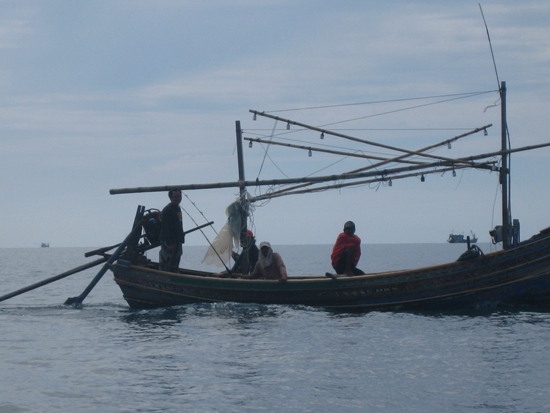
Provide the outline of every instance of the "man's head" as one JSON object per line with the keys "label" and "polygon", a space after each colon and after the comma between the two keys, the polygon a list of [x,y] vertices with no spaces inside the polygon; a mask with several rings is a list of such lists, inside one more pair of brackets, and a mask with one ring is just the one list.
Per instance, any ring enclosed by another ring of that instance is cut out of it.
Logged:
{"label": "man's head", "polygon": [[260,252],[265,256],[267,256],[271,248],[270,243],[265,241],[264,241],[260,243]]}
{"label": "man's head", "polygon": [[182,195],[181,190],[170,190],[168,193],[168,195],[172,203],[180,204],[178,203],[180,203],[182,199]]}
{"label": "man's head", "polygon": [[344,229],[343,227],[344,232],[348,233],[349,234],[354,234],[355,232],[355,226],[354,222],[350,221],[347,221],[344,225]]}

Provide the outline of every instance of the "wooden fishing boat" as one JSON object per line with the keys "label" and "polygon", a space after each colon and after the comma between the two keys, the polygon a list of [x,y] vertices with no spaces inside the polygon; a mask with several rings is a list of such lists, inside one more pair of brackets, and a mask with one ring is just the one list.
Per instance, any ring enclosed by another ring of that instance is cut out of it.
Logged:
{"label": "wooden fishing boat", "polygon": [[[239,182],[131,188],[110,190],[112,194],[159,191],[240,187],[243,204],[247,187],[278,184],[301,184],[288,193],[299,193],[304,185],[312,185],[319,182],[338,181],[341,188],[347,180],[365,179],[369,182],[386,182],[415,174],[449,171],[461,168],[488,169],[499,173],[502,187],[502,224],[490,232],[494,242],[502,243],[502,250],[485,254],[475,245],[468,244],[466,252],[455,262],[422,268],[374,273],[359,276],[330,278],[322,274],[307,276],[291,276],[285,284],[274,280],[247,280],[234,276],[219,278],[208,272],[180,268],[173,272],[161,271],[158,264],[146,258],[142,252],[155,244],[155,239],[148,240],[147,228],[141,229],[147,213],[144,207],[139,207],[135,222],[133,238],[128,241],[127,247],[116,260],[111,260],[108,265],[128,304],[133,308],[150,308],[200,303],[226,302],[312,306],[341,310],[378,310],[383,309],[404,310],[482,308],[489,306],[512,305],[550,306],[550,227],[525,241],[519,241],[519,223],[511,220],[508,195],[508,161],[511,153],[550,145],[550,143],[511,150],[507,148],[505,110],[506,85],[503,81],[499,90],[502,103],[502,122],[501,151],[456,159],[432,157],[431,162],[410,163],[405,166],[381,170],[361,170],[336,176],[291,178],[283,180],[246,181],[244,177],[242,146],[243,139],[239,122],[236,123],[239,170]],[[326,134],[342,136],[336,132],[310,126],[257,111],[250,111],[256,116],[264,116]],[[402,160],[411,155],[425,154],[432,146],[416,151],[407,151],[391,160]],[[241,241],[246,239],[247,207],[242,206],[243,223]],[[492,161],[483,161],[496,156],[501,157],[499,167]],[[470,133],[482,131],[491,125],[486,125]],[[270,197],[280,195],[272,191]],[[251,202],[263,197],[255,197]],[[450,140],[441,144],[450,144]]]}
{"label": "wooden fishing boat", "polygon": [[302,305],[343,310],[372,310],[376,309],[413,310],[479,308],[500,305],[520,305],[547,306],[550,302],[550,229],[546,229],[532,239],[506,251],[500,251],[466,260],[430,267],[401,271],[394,271],[333,279],[324,276],[292,277],[285,283],[272,280],[225,279],[212,277],[206,272],[183,270],[177,273],[159,271],[156,263],[137,264],[120,258],[111,268],[127,302],[132,308],[149,308],[180,305],[202,302],[229,302],[271,304]]}

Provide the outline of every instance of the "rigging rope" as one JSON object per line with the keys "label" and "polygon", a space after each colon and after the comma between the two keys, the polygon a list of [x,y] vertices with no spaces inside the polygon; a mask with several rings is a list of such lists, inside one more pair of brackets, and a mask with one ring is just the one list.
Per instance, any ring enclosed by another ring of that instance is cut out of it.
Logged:
{"label": "rigging rope", "polygon": [[398,102],[418,100],[435,99],[451,97],[463,96],[464,98],[481,95],[481,94],[494,93],[495,89],[490,91],[469,92],[456,94],[437,95],[418,97],[405,98],[386,100],[363,102],[318,106],[298,108],[277,109],[275,110],[266,111],[266,113],[272,113],[294,111],[314,110],[321,109],[328,109],[341,107],[356,106],[377,104],[386,103],[393,103]]}
{"label": "rigging rope", "polygon": [[[206,223],[210,222],[211,221],[207,219],[204,214],[190,198],[187,194],[182,192],[182,193],[187,199],[195,208],[205,220]],[[210,225],[210,226],[214,231],[217,235],[217,232],[213,226],[214,225]],[[192,219],[189,214],[185,211],[188,216]],[[202,230],[201,231],[202,233]]]}
{"label": "rigging rope", "polygon": [[333,125],[355,121],[365,119],[371,118],[384,115],[396,113],[430,106],[466,98],[483,94],[488,93],[493,93],[496,91],[488,91],[486,92],[480,92],[475,95],[469,95],[457,97],[450,99],[443,100],[424,104],[412,106],[374,114],[368,115],[361,117],[330,123],[317,126],[322,128]]}
{"label": "rigging rope", "polygon": [[[199,228],[200,231],[203,235],[206,240],[218,257],[225,268],[229,273],[231,272],[229,268],[227,266],[222,258],[213,246],[211,242],[202,229],[203,228]],[[186,209],[180,206],[181,208],[197,227],[199,226],[197,222],[194,219],[188,212]]]}
{"label": "rigging rope", "polygon": [[[257,175],[257,179],[258,179],[263,168],[265,161],[265,160],[268,155],[269,144],[266,150],[265,148],[264,156]],[[277,123],[277,121],[275,121],[269,140],[271,141],[273,138]]]}

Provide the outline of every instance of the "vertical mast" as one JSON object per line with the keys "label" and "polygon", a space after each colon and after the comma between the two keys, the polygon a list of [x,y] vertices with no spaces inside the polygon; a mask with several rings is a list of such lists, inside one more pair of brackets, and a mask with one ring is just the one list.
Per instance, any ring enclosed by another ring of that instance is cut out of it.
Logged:
{"label": "vertical mast", "polygon": [[236,129],[236,137],[238,162],[239,184],[239,194],[241,218],[241,223],[240,243],[243,248],[241,254],[243,255],[242,260],[242,268],[249,268],[249,262],[248,253],[249,249],[247,233],[248,203],[246,195],[244,164],[244,160],[242,144],[242,131],[240,121],[235,121]]}
{"label": "vertical mast", "polygon": [[504,153],[507,149],[507,132],[506,109],[506,82],[502,81],[500,89],[501,105],[501,138],[502,162],[500,174],[500,180],[502,191],[502,228],[503,248],[506,249],[510,247],[511,235],[511,223],[509,195],[509,178],[510,174],[509,167],[509,154]]}

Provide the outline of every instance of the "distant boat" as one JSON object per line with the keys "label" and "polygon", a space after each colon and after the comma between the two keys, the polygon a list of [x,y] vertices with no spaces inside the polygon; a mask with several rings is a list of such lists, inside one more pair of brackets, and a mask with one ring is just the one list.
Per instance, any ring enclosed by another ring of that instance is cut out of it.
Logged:
{"label": "distant boat", "polygon": [[[449,234],[449,238],[448,238],[447,242],[452,243],[467,243],[468,241],[467,237],[466,236],[465,238],[463,234]],[[472,243],[476,243],[478,239],[477,238],[473,232],[471,232],[470,242]]]}
{"label": "distant boat", "polygon": [[49,243],[41,243],[41,247],[44,248],[49,248]]}

